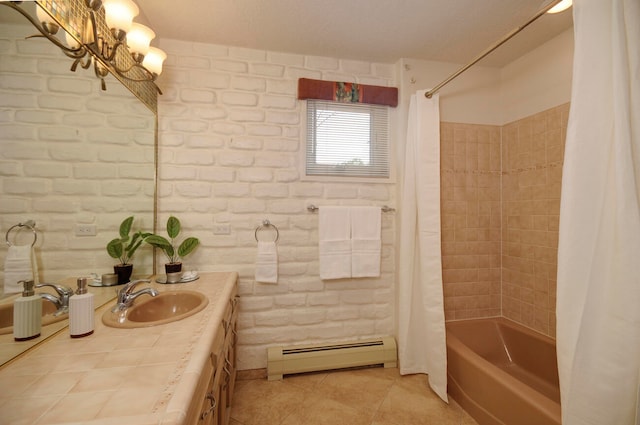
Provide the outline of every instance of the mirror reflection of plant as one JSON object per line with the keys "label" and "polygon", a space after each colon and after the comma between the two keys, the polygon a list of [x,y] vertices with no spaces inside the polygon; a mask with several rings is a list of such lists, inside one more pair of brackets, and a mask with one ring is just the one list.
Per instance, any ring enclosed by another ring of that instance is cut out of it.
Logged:
{"label": "mirror reflection of plant", "polygon": [[170,216],[167,222],[166,230],[170,240],[169,240],[162,236],[155,234],[151,234],[145,238],[145,242],[150,244],[155,247],[161,249],[168,259],[168,264],[172,264],[179,263],[181,259],[185,257],[193,251],[199,244],[199,239],[195,237],[187,237],[178,246],[176,241],[181,229],[181,223],[176,217]]}
{"label": "mirror reflection of plant", "polygon": [[131,230],[134,219],[134,216],[130,216],[121,223],[119,230],[119,237],[112,240],[107,244],[106,248],[109,255],[113,258],[120,260],[120,264],[124,265],[129,264],[134,254],[144,241],[151,233],[140,231],[135,232],[132,237],[129,235]]}

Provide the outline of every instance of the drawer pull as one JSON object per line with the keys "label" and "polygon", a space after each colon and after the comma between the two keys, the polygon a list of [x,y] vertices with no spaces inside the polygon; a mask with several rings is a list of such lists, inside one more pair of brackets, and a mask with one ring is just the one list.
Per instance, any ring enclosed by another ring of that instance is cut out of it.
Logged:
{"label": "drawer pull", "polygon": [[201,420],[205,420],[208,416],[214,412],[217,406],[217,402],[214,395],[212,393],[208,393],[206,397],[206,399],[210,401],[210,405],[209,409],[203,412],[202,413],[200,418]]}

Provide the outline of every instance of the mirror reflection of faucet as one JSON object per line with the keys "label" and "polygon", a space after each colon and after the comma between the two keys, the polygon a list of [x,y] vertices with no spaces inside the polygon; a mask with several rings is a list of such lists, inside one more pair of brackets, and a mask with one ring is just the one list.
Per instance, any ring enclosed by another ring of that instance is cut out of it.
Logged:
{"label": "mirror reflection of faucet", "polygon": [[62,285],[45,283],[35,285],[35,288],[48,287],[53,288],[58,295],[58,297],[52,294],[48,293],[39,293],[40,297],[51,302],[56,306],[56,310],[52,315],[57,316],[68,313],[69,307],[69,299],[75,292],[70,288]]}

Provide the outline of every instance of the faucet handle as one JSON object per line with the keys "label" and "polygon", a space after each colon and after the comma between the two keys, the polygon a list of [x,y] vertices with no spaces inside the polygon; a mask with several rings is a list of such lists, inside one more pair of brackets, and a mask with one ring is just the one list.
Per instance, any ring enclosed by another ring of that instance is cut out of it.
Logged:
{"label": "faucet handle", "polygon": [[136,299],[139,295],[147,293],[148,294],[154,296],[158,295],[158,293],[155,289],[151,288],[145,288],[135,293],[132,292],[136,286],[141,283],[151,283],[150,279],[139,279],[127,283],[124,287],[117,292],[117,302],[111,312],[120,312],[130,306],[134,299]]}
{"label": "faucet handle", "polygon": [[127,292],[131,290],[137,286],[138,284],[145,283],[150,283],[150,279],[139,279],[128,282],[122,289],[123,292]]}
{"label": "faucet handle", "polygon": [[121,288],[118,292],[118,302],[123,302],[125,298],[126,297],[131,293],[136,286],[142,283],[150,283],[150,279],[139,279],[128,282],[122,289]]}
{"label": "faucet handle", "polygon": [[62,285],[46,283],[43,283],[35,285],[36,288],[47,287],[51,287],[61,296],[70,296],[73,294],[73,290],[70,288]]}

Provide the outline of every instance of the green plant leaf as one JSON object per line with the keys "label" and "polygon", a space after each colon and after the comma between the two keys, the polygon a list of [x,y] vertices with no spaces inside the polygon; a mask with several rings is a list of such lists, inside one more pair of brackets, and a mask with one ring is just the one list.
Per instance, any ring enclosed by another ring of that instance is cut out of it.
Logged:
{"label": "green plant leaf", "polygon": [[139,239],[136,243],[133,243],[129,245],[126,249],[127,259],[129,259],[133,256],[135,252],[140,246],[143,242],[143,239]]}
{"label": "green plant leaf", "polygon": [[107,245],[107,251],[109,255],[113,258],[119,259],[122,255],[123,251],[122,245],[120,239],[115,239],[111,240]]}
{"label": "green plant leaf", "polygon": [[186,256],[196,248],[199,243],[198,239],[193,237],[187,238],[178,246],[176,239],[181,230],[181,224],[178,218],[174,216],[170,216],[168,220],[166,229],[169,239],[159,235],[151,234],[145,237],[145,242],[157,248],[161,249],[168,259],[170,264],[180,261],[180,258]]}
{"label": "green plant leaf", "polygon": [[189,237],[184,240],[181,244],[178,249],[178,256],[182,258],[183,258],[190,253],[199,245],[199,241],[197,238],[193,237]]}
{"label": "green plant leaf", "polygon": [[167,222],[167,232],[168,236],[172,239],[176,238],[180,232],[181,226],[180,222],[176,217],[172,216],[170,216]]}
{"label": "green plant leaf", "polygon": [[134,218],[135,217],[131,216],[127,218],[121,223],[119,230],[119,233],[121,238],[128,238],[133,222]]}
{"label": "green plant leaf", "polygon": [[145,241],[153,246],[163,249],[168,246],[171,246],[170,242],[165,238],[164,237],[159,235],[151,234],[145,238]]}
{"label": "green plant leaf", "polygon": [[174,247],[171,245],[165,247],[164,250],[169,259],[169,262],[172,263],[177,262],[178,258],[176,258],[175,253]]}
{"label": "green plant leaf", "polygon": [[174,250],[171,244],[167,239],[160,235],[150,234],[145,238],[145,242],[149,244],[162,250],[169,260],[169,262],[174,262]]}

